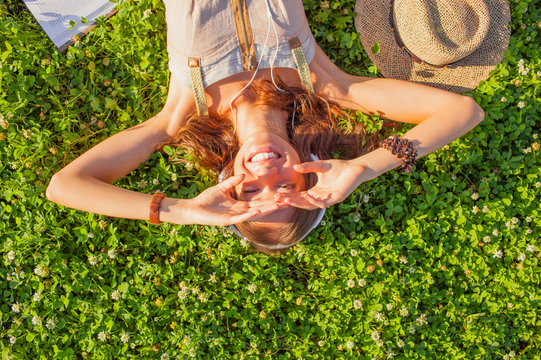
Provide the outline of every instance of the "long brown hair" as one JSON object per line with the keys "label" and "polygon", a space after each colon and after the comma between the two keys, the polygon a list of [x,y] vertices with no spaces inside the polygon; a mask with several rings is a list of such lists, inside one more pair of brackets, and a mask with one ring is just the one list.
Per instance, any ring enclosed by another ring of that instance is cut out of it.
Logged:
{"label": "long brown hair", "polygon": [[[244,95],[258,103],[287,111],[289,115],[286,126],[290,143],[298,152],[301,162],[312,161],[311,154],[315,155],[322,160],[331,158],[332,153],[338,152],[341,158],[353,158],[374,148],[376,141],[376,136],[368,136],[363,126],[351,120],[348,114],[335,103],[297,87],[289,87],[278,78],[276,82],[281,91],[275,88],[272,82],[265,80],[256,80],[245,91]],[[230,174],[234,159],[239,149],[239,142],[234,130],[233,122],[226,114],[210,113],[205,116],[194,114],[190,115],[176,135],[167,145],[176,146],[192,154],[195,158],[199,167],[212,170],[217,174],[224,170]],[[269,254],[277,254],[284,251],[267,249],[263,245],[280,244],[285,246],[295,244],[308,230],[317,218],[320,210],[307,210],[296,208],[288,223],[273,230],[264,224],[247,222],[235,226],[245,237],[261,245],[253,244],[255,248]],[[316,179],[315,174],[305,174],[305,190],[315,185]],[[293,112],[295,113],[294,124],[291,125]],[[346,126],[339,123],[346,119]]]}

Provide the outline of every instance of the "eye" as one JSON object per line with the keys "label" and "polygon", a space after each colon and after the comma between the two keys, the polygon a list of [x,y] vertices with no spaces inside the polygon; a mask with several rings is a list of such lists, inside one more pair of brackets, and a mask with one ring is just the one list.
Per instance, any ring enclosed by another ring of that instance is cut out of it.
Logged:
{"label": "eye", "polygon": [[279,184],[278,186],[277,184],[277,189],[282,190],[290,190],[295,188],[295,184]]}
{"label": "eye", "polygon": [[258,189],[260,188],[254,187],[247,187],[242,190],[242,191],[244,194],[248,194],[255,193],[260,190]]}

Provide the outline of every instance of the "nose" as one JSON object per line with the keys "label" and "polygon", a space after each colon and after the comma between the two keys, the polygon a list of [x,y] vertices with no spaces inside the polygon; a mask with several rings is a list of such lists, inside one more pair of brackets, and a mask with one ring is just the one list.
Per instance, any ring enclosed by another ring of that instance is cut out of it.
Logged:
{"label": "nose", "polygon": [[252,175],[257,179],[258,179],[275,176],[278,172],[278,168],[274,166],[259,166],[251,170]]}

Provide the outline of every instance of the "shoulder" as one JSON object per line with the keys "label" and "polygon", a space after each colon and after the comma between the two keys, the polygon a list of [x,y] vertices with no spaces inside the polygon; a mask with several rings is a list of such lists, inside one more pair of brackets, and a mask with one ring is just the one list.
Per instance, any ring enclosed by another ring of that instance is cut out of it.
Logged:
{"label": "shoulder", "polygon": [[[319,46],[317,46],[314,58],[310,64],[310,68],[315,91],[317,95],[333,101],[345,108],[357,108],[349,102],[349,88],[353,76],[346,73],[336,66],[323,51]],[[363,78],[358,78],[357,81],[363,81]]]}

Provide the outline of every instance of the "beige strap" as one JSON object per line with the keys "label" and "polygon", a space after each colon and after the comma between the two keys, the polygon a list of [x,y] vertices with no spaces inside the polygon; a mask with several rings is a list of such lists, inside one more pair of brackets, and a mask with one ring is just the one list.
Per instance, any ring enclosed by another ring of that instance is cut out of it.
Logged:
{"label": "beige strap", "polygon": [[208,115],[208,107],[207,105],[205,91],[203,83],[200,62],[200,58],[189,58],[188,63],[189,69],[193,92],[195,99],[198,115]]}
{"label": "beige strap", "polygon": [[232,0],[233,10],[237,33],[237,37],[243,61],[243,67],[245,71],[254,70],[257,66],[257,60],[248,12],[246,5],[246,0]]}
{"label": "beige strap", "polygon": [[297,67],[303,89],[313,94],[314,90],[310,73],[309,67],[299,39],[296,37],[289,40],[289,44],[292,51],[292,54]]}

